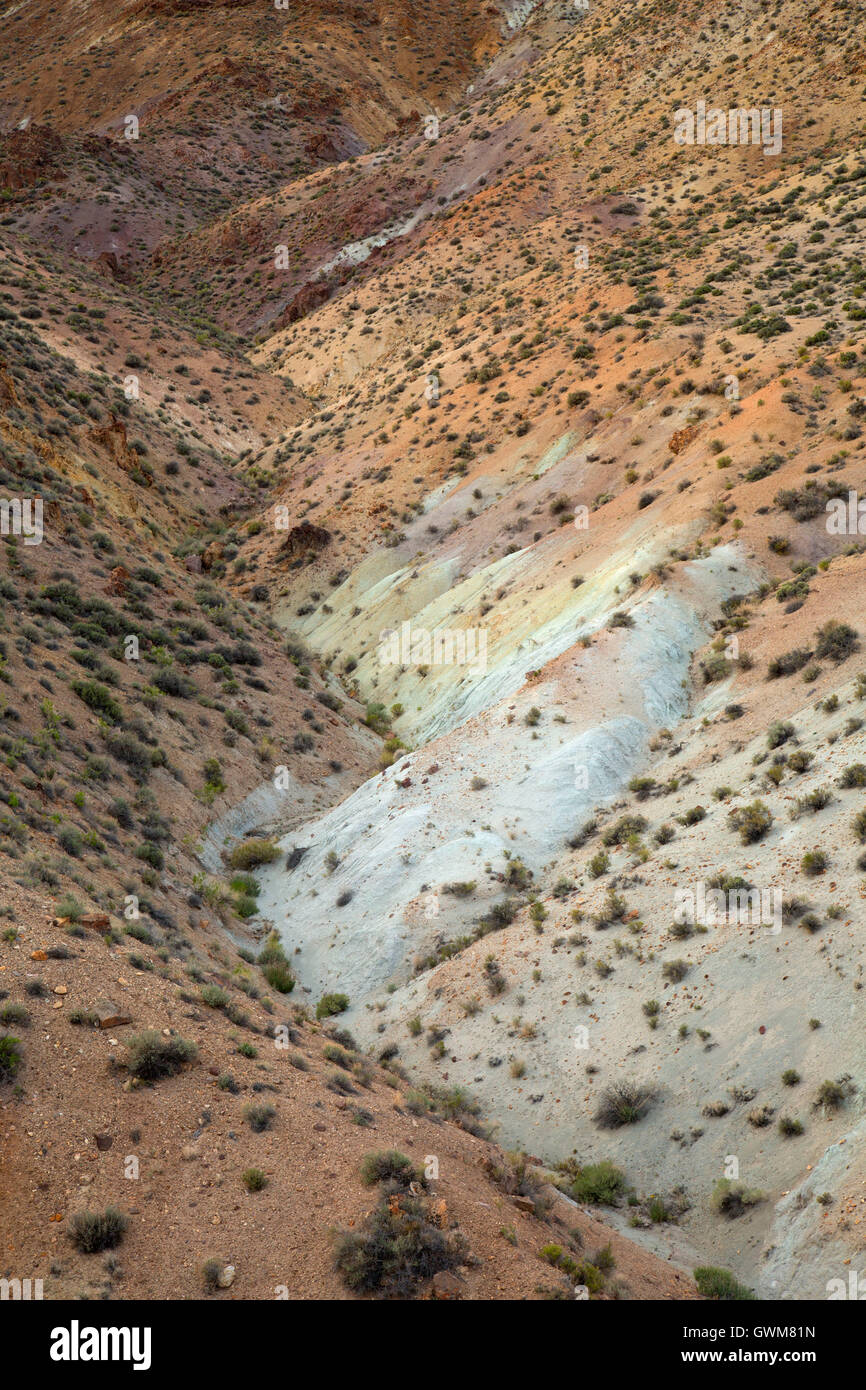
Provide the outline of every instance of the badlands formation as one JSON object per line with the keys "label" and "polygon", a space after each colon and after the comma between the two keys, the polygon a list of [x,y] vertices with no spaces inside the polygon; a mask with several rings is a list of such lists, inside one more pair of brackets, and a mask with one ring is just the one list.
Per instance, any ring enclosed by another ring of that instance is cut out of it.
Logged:
{"label": "badlands formation", "polygon": [[[721,13],[702,3],[449,0],[418,17],[412,4],[313,1],[284,17],[248,3],[144,0],[115,12],[93,3],[59,36],[20,6],[9,26],[14,63],[0,86],[4,353],[0,381],[4,489],[46,499],[41,544],[3,537],[3,915],[1,1018],[19,1059],[1,1086],[2,1141],[27,1179],[11,1245],[51,1268],[57,1297],[96,1287],[91,1264],[47,1220],[128,1197],[99,1138],[141,1146],[147,1179],[129,1221],[130,1267],[117,1297],[199,1297],[204,1261],[238,1270],[220,1297],[263,1297],[286,1281],[297,1296],[574,1297],[685,1298],[736,1285],[764,1300],[819,1299],[866,1260],[864,937],[866,920],[866,259],[865,54],[862,6],[746,3]],[[400,1222],[421,1201],[435,1263],[416,1275],[369,1274],[366,1222]],[[392,1148],[440,1173],[379,1209],[357,1175]],[[138,1085],[132,1029],[196,1044],[154,1088]],[[734,112],[723,141],[675,138],[685,112]],[[243,1104],[274,1111],[258,1131]]]}

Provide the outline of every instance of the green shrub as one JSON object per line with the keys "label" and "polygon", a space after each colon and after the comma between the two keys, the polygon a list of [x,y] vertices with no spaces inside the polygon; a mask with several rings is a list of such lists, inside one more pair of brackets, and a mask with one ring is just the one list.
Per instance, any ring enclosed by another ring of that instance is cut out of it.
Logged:
{"label": "green shrub", "polygon": [[606,847],[617,846],[626,842],[633,836],[639,835],[646,830],[648,823],[642,815],[627,815],[621,816],[614,825],[607,828],[602,834],[602,842]]}
{"label": "green shrub", "polygon": [[347,1287],[356,1292],[381,1292],[393,1297],[409,1297],[416,1293],[419,1283],[432,1277],[438,1272],[452,1269],[466,1260],[467,1250],[463,1237],[446,1235],[427,1219],[426,1203],[405,1193],[394,1199],[383,1193],[375,1210],[366,1217],[360,1229],[349,1231],[338,1238],[335,1254],[335,1265]]}
{"label": "green shrub", "polygon": [[267,1184],[267,1178],[263,1171],[255,1167],[251,1167],[244,1171],[242,1175],[242,1180],[247,1191],[251,1193],[261,1191]]}
{"label": "green shrub", "polygon": [[344,1012],[349,1006],[349,997],[342,993],[333,992],[324,994],[316,1006],[316,1018],[320,1020]]}
{"label": "green shrub", "polygon": [[65,853],[77,858],[83,852],[84,842],[81,832],[73,825],[60,827],[57,836],[58,843]]}
{"label": "green shrub", "polygon": [[22,1004],[11,1002],[0,1006],[0,1023],[13,1026],[25,1027],[29,1025],[30,1015],[26,1007]]}
{"label": "green shrub", "polygon": [[763,838],[773,823],[773,817],[768,807],[761,801],[756,799],[750,805],[732,810],[728,816],[728,822],[732,829],[738,831],[742,844],[750,844]]}
{"label": "green shrub", "polygon": [[410,1158],[396,1150],[371,1152],[364,1157],[361,1167],[361,1179],[367,1187],[384,1182],[393,1182],[405,1187],[417,1179],[418,1175]]}
{"label": "green shrub", "polygon": [[257,1133],[269,1130],[277,1111],[271,1104],[250,1104],[243,1110],[243,1117],[249,1125],[252,1131]]}
{"label": "green shrub", "polygon": [[615,1205],[625,1186],[625,1176],[611,1161],[603,1160],[596,1163],[583,1166],[571,1184],[571,1196],[578,1202],[601,1205]]}
{"label": "green shrub", "polygon": [[785,1137],[792,1137],[801,1135],[804,1131],[804,1127],[801,1121],[787,1116],[781,1116],[778,1122],[778,1128],[781,1135]]}
{"label": "green shrub", "polygon": [[723,1214],[731,1220],[741,1216],[748,1208],[765,1200],[765,1194],[755,1189],[748,1189],[741,1182],[734,1183],[725,1177],[717,1181],[713,1189],[710,1200],[711,1209],[717,1214]]}
{"label": "green shrub", "polygon": [[115,1207],[109,1206],[101,1213],[85,1211],[74,1214],[70,1220],[69,1233],[74,1244],[81,1253],[90,1254],[113,1249],[121,1242],[128,1225],[128,1218]]}
{"label": "green shrub", "polygon": [[130,1037],[126,1042],[128,1052],[126,1067],[131,1076],[147,1082],[151,1082],[176,1074],[186,1064],[196,1059],[198,1050],[194,1043],[178,1037],[165,1037],[155,1030],[145,1030]]}
{"label": "green shrub", "polygon": [[11,1081],[16,1074],[22,1060],[19,1048],[20,1041],[18,1038],[8,1035],[0,1035],[0,1083]]}
{"label": "green shrub", "polygon": [[220,1009],[224,1008],[230,1001],[231,997],[229,993],[219,986],[212,984],[205,984],[200,991],[200,997],[203,1003],[209,1008]]}
{"label": "green shrub", "polygon": [[602,1129],[614,1129],[638,1122],[647,1112],[654,1098],[654,1092],[648,1087],[627,1081],[614,1083],[602,1091],[594,1116],[595,1123]]}
{"label": "green shrub", "polygon": [[788,721],[775,721],[770,727],[767,734],[767,745],[771,750],[780,746],[786,742],[794,735],[795,731],[794,725]]}
{"label": "green shrub", "polygon": [[162,849],[157,845],[151,842],[145,842],[136,851],[136,857],[148,864],[155,870],[160,871],[164,868],[165,858]]}
{"label": "green shrub", "polygon": [[284,994],[291,993],[295,986],[296,981],[290,970],[287,961],[276,960],[266,963],[262,968],[263,975],[270,986],[278,992]]}
{"label": "green shrub", "polygon": [[823,1108],[827,1110],[837,1110],[842,1106],[848,1094],[848,1090],[845,1081],[836,1081],[827,1079],[823,1081],[819,1087],[812,1108]]}
{"label": "green shrub", "polygon": [[685,977],[690,967],[689,962],[682,959],[677,959],[665,963],[662,968],[662,975],[664,979],[672,983],[677,983]]}
{"label": "green shrub", "polygon": [[119,724],[123,717],[123,711],[121,706],[114,698],[106,687],[95,681],[76,680],[71,683],[72,691],[91,709],[99,714],[112,724]]}
{"label": "green shrub", "polygon": [[815,655],[818,659],[827,658],[839,663],[847,659],[858,647],[858,634],[848,623],[830,620],[819,629],[816,635]]}
{"label": "green shrub", "polygon": [[808,649],[795,649],[770,660],[768,667],[767,679],[776,679],[797,672],[807,665],[812,654]]}
{"label": "green shrub", "polygon": [[702,1297],[708,1299],[722,1301],[748,1301],[756,1299],[753,1291],[738,1282],[729,1271],[717,1267],[706,1266],[696,1268],[693,1272],[695,1282]]}
{"label": "green shrub", "polygon": [[273,862],[280,854],[279,848],[272,841],[264,839],[250,839],[234,847],[229,856],[228,861],[229,865],[232,869],[251,870],[261,865]]}
{"label": "green shrub", "polygon": [[824,873],[829,862],[827,854],[822,850],[816,849],[805,853],[801,861],[801,869],[805,876],[818,876]]}
{"label": "green shrub", "polygon": [[591,878],[595,879],[601,876],[608,870],[610,863],[610,857],[605,850],[599,850],[587,864],[587,872]]}

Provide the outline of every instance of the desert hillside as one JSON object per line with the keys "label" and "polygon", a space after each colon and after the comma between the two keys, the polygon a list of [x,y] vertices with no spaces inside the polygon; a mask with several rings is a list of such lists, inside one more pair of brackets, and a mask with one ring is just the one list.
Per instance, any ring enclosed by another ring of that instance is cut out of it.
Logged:
{"label": "desert hillside", "polygon": [[[10,59],[0,79],[0,498],[6,498],[0,559],[0,1209],[9,1216],[5,1277],[45,1277],[48,1298],[298,1298],[826,1298],[829,1283],[866,1263],[864,932],[866,921],[866,134],[863,6],[747,3],[721,15],[702,3],[449,0],[427,12],[400,0],[262,7],[240,0],[90,0],[59,26],[25,2],[5,18]],[[106,1207],[123,1215],[114,1253],[87,1234]],[[725,140],[705,138],[720,111]]]}

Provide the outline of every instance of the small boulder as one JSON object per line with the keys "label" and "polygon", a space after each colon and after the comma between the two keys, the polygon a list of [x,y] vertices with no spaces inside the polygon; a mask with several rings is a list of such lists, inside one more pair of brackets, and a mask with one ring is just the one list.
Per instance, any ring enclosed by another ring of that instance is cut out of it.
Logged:
{"label": "small boulder", "polygon": [[107,999],[96,1000],[93,1010],[101,1029],[107,1029],[128,1024],[132,1021],[130,1016],[124,1015],[117,1006]]}

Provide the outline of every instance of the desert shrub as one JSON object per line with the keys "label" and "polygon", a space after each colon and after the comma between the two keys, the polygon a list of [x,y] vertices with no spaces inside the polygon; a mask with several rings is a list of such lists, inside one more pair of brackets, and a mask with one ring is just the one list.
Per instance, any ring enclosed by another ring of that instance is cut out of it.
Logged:
{"label": "desert shrub", "polygon": [[625,1176],[610,1160],[603,1160],[599,1162],[582,1166],[571,1184],[571,1194],[575,1201],[601,1205],[615,1205],[625,1186]]}
{"label": "desert shrub", "polygon": [[795,731],[794,725],[787,721],[775,721],[770,727],[767,734],[767,747],[773,750],[786,742],[794,735]]}
{"label": "desert shrub", "polygon": [[173,668],[159,670],[152,678],[151,683],[163,693],[173,697],[186,698],[195,693],[195,686]]}
{"label": "desert shrub", "polygon": [[861,810],[852,818],[852,828],[855,838],[862,843],[866,842],[866,810]]}
{"label": "desert shrub", "polygon": [[788,755],[787,764],[788,768],[798,773],[806,772],[814,759],[814,754],[801,749],[796,749]]}
{"label": "desert shrub", "polygon": [[110,723],[115,724],[119,723],[123,717],[122,707],[107,688],[95,681],[76,680],[71,683],[72,691],[91,709],[100,715]]}
{"label": "desert shrub", "polygon": [[638,1122],[647,1112],[654,1098],[654,1092],[648,1087],[629,1082],[618,1082],[610,1085],[601,1093],[594,1117],[595,1124],[604,1129],[614,1129]]}
{"label": "desert shrub", "polygon": [[452,1269],[466,1260],[467,1250],[463,1237],[447,1235],[428,1220],[426,1203],[405,1193],[388,1195],[387,1190],[359,1229],[346,1232],[338,1238],[335,1254],[335,1265],[347,1287],[356,1292],[382,1292],[394,1297],[407,1297],[415,1293],[419,1284],[440,1271]]}
{"label": "desert shrub", "polygon": [[322,996],[316,1007],[316,1018],[320,1020],[344,1012],[349,1006],[349,997],[343,993],[331,992]]}
{"label": "desert shrub", "polygon": [[79,901],[70,893],[66,893],[58,902],[56,906],[56,916],[59,918],[65,918],[74,923],[79,921],[81,917],[84,913],[84,909]]}
{"label": "desert shrub", "polygon": [[19,1048],[19,1039],[8,1034],[0,1035],[0,1083],[11,1081],[16,1074],[22,1060]]}
{"label": "desert shrub", "polygon": [[596,831],[597,825],[595,819],[589,819],[576,834],[568,839],[567,843],[570,849],[580,849],[592,835]]}
{"label": "desert shrub", "polygon": [[81,1253],[90,1254],[115,1248],[121,1241],[128,1225],[128,1218],[115,1207],[109,1206],[101,1213],[85,1211],[74,1214],[70,1219],[69,1234],[74,1244]]}
{"label": "desert shrub", "polygon": [[813,654],[808,650],[798,648],[771,659],[768,665],[767,679],[774,679],[794,673],[806,666]]}
{"label": "desert shrub", "polygon": [[795,1137],[801,1135],[804,1131],[804,1127],[801,1121],[787,1116],[781,1116],[778,1122],[778,1129],[780,1134],[784,1137]]}
{"label": "desert shrub", "polygon": [[262,966],[262,972],[267,983],[278,992],[284,994],[292,993],[296,982],[286,961],[272,961]]}
{"label": "desert shrub", "polygon": [[747,806],[733,809],[728,816],[728,822],[732,829],[738,831],[742,844],[750,844],[763,838],[773,823],[773,817],[768,807],[757,799]]}
{"label": "desert shrub", "polygon": [[272,841],[264,839],[250,839],[235,846],[229,856],[228,861],[230,868],[246,871],[253,869],[261,865],[273,862],[278,857],[280,852],[278,848]]}
{"label": "desert shrub", "polygon": [[289,963],[278,935],[274,931],[268,938],[258,956],[258,963],[266,980],[274,989],[283,994],[289,993],[294,989],[295,979],[290,970]]}
{"label": "desert shrub", "polygon": [[623,815],[614,825],[607,828],[602,835],[602,843],[608,847],[622,844],[628,841],[631,836],[638,835],[645,831],[648,823],[644,817],[639,815]]}
{"label": "desert shrub", "polygon": [[150,927],[144,922],[139,920],[130,922],[124,926],[124,933],[144,944],[151,945],[155,945],[155,940],[154,935]]}
{"label": "desert shrub", "polygon": [[732,1273],[721,1268],[709,1266],[694,1268],[693,1276],[702,1298],[720,1301],[749,1301],[755,1298],[753,1291],[738,1282]]}
{"label": "desert shrub", "polygon": [[356,1090],[348,1076],[339,1071],[329,1073],[325,1084],[327,1089],[339,1095],[343,1094],[356,1094]]}
{"label": "desert shrub", "polygon": [[843,1105],[849,1093],[847,1078],[837,1080],[825,1079],[819,1087],[813,1105],[813,1109],[837,1110]]}
{"label": "desert shrub", "polygon": [[0,1025],[27,1027],[30,1021],[30,1014],[25,1006],[18,1003],[11,1002],[0,1006]]}
{"label": "desert shrub", "polygon": [[638,801],[646,800],[656,788],[656,779],[650,776],[635,776],[629,781],[628,786],[629,790],[635,794]]}
{"label": "desert shrub", "polygon": [[711,1209],[717,1214],[724,1215],[730,1219],[734,1219],[742,1215],[748,1208],[765,1200],[765,1194],[755,1189],[748,1189],[740,1182],[735,1183],[725,1177],[717,1181],[713,1189],[710,1200]]}
{"label": "desert shrub", "polygon": [[129,1074],[140,1080],[151,1082],[176,1074],[185,1064],[193,1061],[197,1055],[197,1048],[194,1043],[178,1037],[165,1037],[155,1030],[145,1030],[130,1037],[126,1042],[128,1053],[126,1064]]}
{"label": "desert shrub", "polygon": [[475,891],[477,885],[475,881],[464,881],[445,884],[442,887],[442,893],[462,898],[469,896]]}
{"label": "desert shrub", "polygon": [[500,1190],[510,1197],[523,1196],[531,1201],[534,1215],[541,1218],[549,1211],[553,1203],[549,1182],[529,1156],[523,1151],[502,1153],[492,1150],[483,1161],[484,1170]]}
{"label": "desert shrub", "polygon": [[767,1127],[771,1120],[774,1112],[773,1107],[766,1105],[753,1108],[747,1115],[747,1120],[752,1127],[758,1129]]}
{"label": "desert shrub", "polygon": [[819,787],[814,789],[806,795],[797,799],[791,818],[796,819],[807,810],[814,814],[823,809],[833,800],[830,787]]}
{"label": "desert shrub", "polygon": [[57,834],[58,843],[65,853],[77,858],[81,855],[84,847],[84,839],[79,829],[71,824],[60,828]]}
{"label": "desert shrub", "polygon": [[831,620],[821,627],[816,634],[815,656],[819,659],[826,658],[838,663],[847,659],[858,647],[858,633],[847,623]]}
{"label": "desert shrub", "polygon": [[591,878],[595,879],[601,876],[608,870],[610,863],[610,856],[603,850],[599,850],[587,864],[587,872]]}
{"label": "desert shrub", "polygon": [[712,655],[700,663],[703,680],[705,684],[713,683],[724,679],[727,675],[730,668],[730,664],[724,654],[720,652]]}
{"label": "desert shrub", "polygon": [[205,984],[200,991],[200,997],[202,1002],[209,1008],[220,1009],[224,1008],[230,1001],[231,997],[228,992],[219,986],[214,984]]}
{"label": "desert shrub", "polygon": [[801,869],[805,876],[817,876],[824,873],[829,862],[827,854],[821,848],[806,852],[801,861]]}
{"label": "desert shrub", "polygon": [[267,1178],[263,1171],[256,1167],[252,1167],[245,1170],[242,1175],[242,1181],[248,1192],[252,1193],[260,1191],[267,1185]]}
{"label": "desert shrub", "polygon": [[272,1105],[254,1103],[244,1107],[243,1116],[252,1131],[258,1133],[269,1129],[276,1114],[276,1110]]}
{"label": "desert shrub", "polygon": [[368,1153],[364,1158],[361,1167],[361,1178],[365,1185],[369,1187],[384,1182],[393,1182],[405,1187],[418,1177],[413,1163],[406,1155],[394,1150]]}
{"label": "desert shrub", "polygon": [[213,1258],[206,1261],[201,1270],[201,1274],[202,1282],[206,1292],[212,1293],[216,1291],[219,1286],[219,1281],[223,1268],[223,1262]]}
{"label": "desert shrub", "polygon": [[337,1045],[329,1044],[323,1048],[323,1058],[347,1070],[351,1070],[354,1060],[351,1054]]}
{"label": "desert shrub", "polygon": [[843,770],[839,778],[839,785],[844,788],[850,788],[866,786],[866,764],[862,763],[857,763],[848,766]]}
{"label": "desert shrub", "polygon": [[146,863],[155,870],[160,871],[164,868],[165,858],[163,851],[158,845],[151,842],[145,842],[136,851],[136,857]]}

